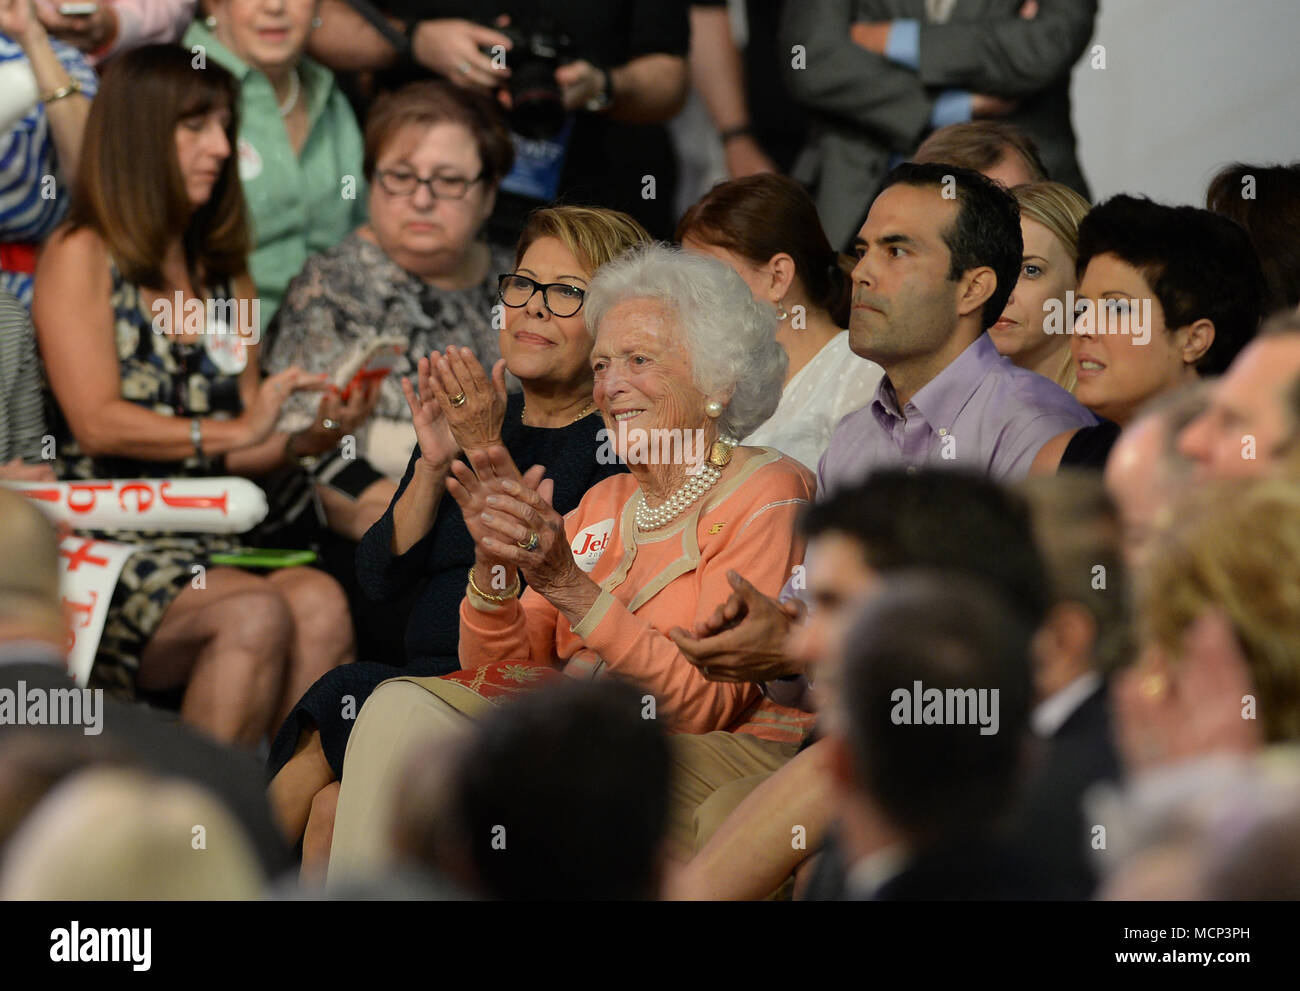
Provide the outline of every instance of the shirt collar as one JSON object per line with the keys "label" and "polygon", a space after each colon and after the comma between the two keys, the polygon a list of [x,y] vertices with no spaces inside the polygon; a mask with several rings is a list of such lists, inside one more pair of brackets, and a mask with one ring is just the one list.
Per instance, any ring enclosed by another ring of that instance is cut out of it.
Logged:
{"label": "shirt collar", "polygon": [[897,843],[881,849],[857,861],[847,873],[845,881],[845,890],[850,897],[865,900],[873,898],[885,884],[903,871],[909,859],[906,847]]}
{"label": "shirt collar", "polygon": [[1006,361],[999,353],[987,333],[982,333],[937,375],[914,395],[911,402],[920,411],[927,421],[936,427],[950,428],[986,376]]}
{"label": "shirt collar", "polygon": [[[982,334],[914,395],[908,404],[915,408],[926,422],[936,428],[950,429],[963,408],[969,401],[987,374],[1007,360],[999,354],[987,332]],[[904,419],[892,384],[887,375],[879,383],[872,405],[895,419]]]}
{"label": "shirt collar", "polygon": [[1095,672],[1088,672],[1073,681],[1036,706],[1031,715],[1031,724],[1036,734],[1044,739],[1054,735],[1100,685],[1101,681],[1100,675]]}
{"label": "shirt collar", "polygon": [[[210,57],[229,71],[239,80],[242,92],[248,77],[256,71],[222,43],[200,18],[192,23],[184,41],[194,45],[202,45]],[[309,103],[309,120],[314,123],[328,100],[333,80],[332,73],[325,67],[303,54],[296,66]],[[258,72],[262,79],[267,78]]]}

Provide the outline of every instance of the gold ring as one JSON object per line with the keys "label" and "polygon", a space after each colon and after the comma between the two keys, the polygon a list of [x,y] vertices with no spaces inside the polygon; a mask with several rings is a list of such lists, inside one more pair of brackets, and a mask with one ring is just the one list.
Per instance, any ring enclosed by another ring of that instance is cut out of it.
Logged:
{"label": "gold ring", "polygon": [[539,546],[540,540],[539,534],[534,530],[529,532],[527,540],[517,542],[517,545],[527,552],[532,552]]}
{"label": "gold ring", "polygon": [[454,407],[461,407],[466,403],[467,399],[466,395],[463,391],[450,398],[451,405]]}

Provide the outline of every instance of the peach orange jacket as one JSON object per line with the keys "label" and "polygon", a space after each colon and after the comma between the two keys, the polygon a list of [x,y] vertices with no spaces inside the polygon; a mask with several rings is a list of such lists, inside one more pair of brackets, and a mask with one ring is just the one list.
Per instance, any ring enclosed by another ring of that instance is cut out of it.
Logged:
{"label": "peach orange jacket", "polygon": [[639,535],[633,517],[639,484],[629,473],[607,478],[592,488],[564,521],[577,562],[603,590],[592,607],[575,627],[534,589],[490,611],[462,600],[459,660],[466,671],[497,662],[551,665],[574,677],[587,678],[606,673],[637,684],[656,696],[656,713],[674,732],[703,733],[716,730],[740,730],[780,742],[799,742],[811,724],[812,716],[763,700],[759,685],[707,681],[665,634],[676,625],[689,630],[732,594],[726,571],[733,569],[774,599],[803,557],[804,543],[795,533],[796,518],[815,493],[815,478],[799,463],[770,448],[754,448],[748,461],[677,520],[660,530]]}

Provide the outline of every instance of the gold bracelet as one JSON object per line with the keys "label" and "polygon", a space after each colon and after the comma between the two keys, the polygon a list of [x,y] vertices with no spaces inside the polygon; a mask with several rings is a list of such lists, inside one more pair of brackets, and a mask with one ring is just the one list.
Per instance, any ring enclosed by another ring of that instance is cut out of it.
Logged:
{"label": "gold bracelet", "polygon": [[490,594],[483,591],[478,587],[474,579],[474,565],[469,568],[468,592],[473,595],[488,602],[498,604],[506,602],[518,596],[522,588],[522,584],[518,572],[512,588],[508,589],[504,595],[499,596]]}
{"label": "gold bracelet", "polygon": [[58,88],[40,97],[42,103],[49,104],[63,99],[74,94],[82,92],[82,86],[76,79],[72,79],[69,84]]}

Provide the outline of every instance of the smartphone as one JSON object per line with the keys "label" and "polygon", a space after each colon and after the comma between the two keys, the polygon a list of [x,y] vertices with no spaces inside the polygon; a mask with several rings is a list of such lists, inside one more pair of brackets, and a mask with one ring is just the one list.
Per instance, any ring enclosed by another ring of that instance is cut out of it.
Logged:
{"label": "smartphone", "polygon": [[64,16],[73,17],[90,16],[96,14],[100,5],[96,2],[72,2],[68,3],[61,3],[58,8],[59,13]]}
{"label": "smartphone", "polygon": [[347,402],[355,389],[364,387],[370,383],[380,381],[388,376],[405,355],[408,345],[405,339],[390,335],[379,337],[336,372],[335,385],[340,391],[342,398]]}
{"label": "smartphone", "polygon": [[213,554],[209,557],[213,564],[245,568],[254,568],[273,569],[308,565],[316,560],[315,552],[308,550],[297,550],[258,548],[248,548],[238,552]]}

